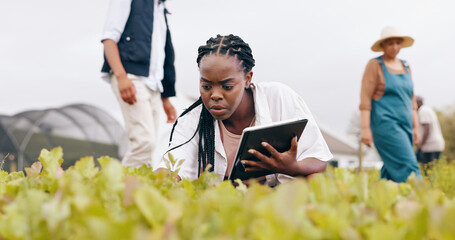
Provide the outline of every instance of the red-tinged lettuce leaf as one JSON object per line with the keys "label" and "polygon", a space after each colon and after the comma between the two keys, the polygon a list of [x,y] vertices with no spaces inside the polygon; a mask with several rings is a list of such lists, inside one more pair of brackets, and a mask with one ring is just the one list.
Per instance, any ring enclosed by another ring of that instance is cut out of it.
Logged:
{"label": "red-tinged lettuce leaf", "polygon": [[41,171],[43,167],[41,162],[37,161],[35,162],[34,162],[30,168],[24,168],[25,172],[26,172],[27,176],[32,177],[38,177],[41,172]]}

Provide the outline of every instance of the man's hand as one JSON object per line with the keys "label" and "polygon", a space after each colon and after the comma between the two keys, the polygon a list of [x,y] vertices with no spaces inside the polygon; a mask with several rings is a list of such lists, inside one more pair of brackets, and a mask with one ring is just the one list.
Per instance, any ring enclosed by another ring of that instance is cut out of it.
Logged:
{"label": "man's hand", "polygon": [[121,97],[123,101],[131,105],[136,104],[136,91],[135,87],[133,83],[127,76],[127,74],[121,61],[117,43],[111,39],[104,39],[103,42],[106,59],[114,74],[117,79],[118,83],[118,89]]}
{"label": "man's hand", "polygon": [[267,143],[263,141],[262,145],[268,150],[271,155],[269,158],[258,151],[251,149],[248,152],[253,155],[261,161],[242,160],[242,163],[247,166],[249,166],[244,169],[247,171],[252,171],[269,170],[276,173],[280,173],[292,176],[296,176],[298,173],[298,168],[299,168],[296,157],[297,155],[297,137],[294,137],[291,141],[291,146],[289,150],[285,152],[281,153],[277,151],[274,147]]}
{"label": "man's hand", "polygon": [[169,98],[162,98],[163,107],[165,112],[167,116],[167,123],[174,123],[177,118],[177,113],[174,107],[170,101]]}
{"label": "man's hand", "polygon": [[132,81],[125,75],[121,77],[116,78],[118,79],[118,87],[121,97],[123,100],[125,102],[131,105],[135,104],[137,102],[136,95],[136,90],[134,85]]}

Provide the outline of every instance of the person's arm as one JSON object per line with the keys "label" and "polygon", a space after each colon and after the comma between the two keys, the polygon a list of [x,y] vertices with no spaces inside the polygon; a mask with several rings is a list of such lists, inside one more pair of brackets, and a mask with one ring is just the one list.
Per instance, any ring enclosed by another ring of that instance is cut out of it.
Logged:
{"label": "person's arm", "polygon": [[162,97],[161,100],[162,100],[163,108],[167,116],[167,123],[174,123],[177,118],[177,114],[176,110],[170,101],[168,97]]}
{"label": "person's arm", "polygon": [[136,101],[136,90],[132,81],[129,79],[121,61],[118,46],[114,40],[110,39],[104,39],[103,42],[105,55],[106,59],[114,74],[118,81],[118,86],[120,94],[123,100],[124,101],[132,106]]}
{"label": "person's arm", "polygon": [[167,18],[165,13],[166,26],[167,28],[166,34],[165,53],[164,65],[163,66],[164,74],[163,78],[161,82],[163,86],[163,92],[161,93],[161,97],[164,98],[176,96],[175,84],[176,80],[175,60],[175,53],[170,32],[169,27],[167,23]]}
{"label": "person's arm", "polygon": [[170,97],[176,96],[175,87],[176,76],[174,63],[175,59],[175,55],[169,28],[166,15],[167,11],[165,8],[165,18],[167,30],[166,31],[165,57],[163,69],[164,69],[164,76],[162,82],[163,87],[163,91],[161,94],[163,105],[164,110],[167,116],[167,122],[170,123],[175,122],[176,118],[177,118],[177,114],[175,109],[169,100],[169,96]]}
{"label": "person's arm", "polygon": [[430,129],[430,125],[427,123],[423,124],[422,125],[423,135],[421,139],[418,144],[418,149],[421,149],[422,147],[426,142],[428,138]]}
{"label": "person's arm", "polygon": [[378,71],[380,71],[379,67],[379,63],[375,60],[370,60],[367,65],[365,69],[364,74],[362,79],[360,97],[360,103],[359,108],[361,112],[361,141],[370,148],[373,142],[373,137],[372,132],[370,126],[371,105],[371,101],[373,98],[374,93],[379,81]]}
{"label": "person's arm", "polygon": [[[411,99],[412,103],[412,115],[413,133],[413,140],[414,144],[418,145],[420,140],[419,137],[419,133],[418,129],[419,125],[418,114],[418,107],[416,99],[414,94],[413,94]],[[412,73],[411,68],[409,65],[408,68],[409,74],[412,80]]]}
{"label": "person's arm", "polygon": [[129,104],[134,104],[136,101],[134,84],[127,78],[127,74],[121,61],[118,46],[117,44],[120,40],[130,14],[132,0],[112,0],[109,5],[107,17],[104,28],[101,40],[104,46],[105,57],[113,73],[117,79],[120,93],[123,100]]}
{"label": "person's arm", "polygon": [[418,120],[418,114],[416,109],[413,109],[412,113],[413,131],[413,138],[414,144],[417,144],[418,146],[420,139],[419,141],[418,130],[419,123]]}
{"label": "person's arm", "polygon": [[313,174],[323,172],[326,170],[326,162],[320,160],[312,157],[309,157],[298,161],[296,158],[297,156],[297,137],[293,137],[291,144],[291,148],[287,151],[282,153],[279,152],[269,144],[265,142],[261,144],[268,150],[271,155],[272,156],[268,157],[258,151],[250,148],[249,153],[253,155],[261,161],[243,160],[242,159],[242,163],[246,166],[245,170],[250,171],[269,170],[275,173],[280,173],[285,174],[291,176],[301,176],[306,177]]}
{"label": "person's arm", "polygon": [[361,141],[370,148],[373,142],[373,137],[372,132],[370,126],[370,119],[371,111],[369,110],[361,110]]}

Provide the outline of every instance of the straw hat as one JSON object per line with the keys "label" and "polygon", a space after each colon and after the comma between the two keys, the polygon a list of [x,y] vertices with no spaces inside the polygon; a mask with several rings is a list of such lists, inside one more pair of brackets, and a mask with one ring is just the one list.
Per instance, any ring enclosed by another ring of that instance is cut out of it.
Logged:
{"label": "straw hat", "polygon": [[413,45],[414,41],[414,39],[408,36],[403,35],[401,31],[397,28],[392,26],[385,26],[381,32],[381,38],[374,43],[371,48],[371,50],[375,52],[379,52],[383,51],[383,49],[381,45],[381,43],[390,38],[399,38],[403,39],[403,41],[401,45],[401,48],[409,47]]}

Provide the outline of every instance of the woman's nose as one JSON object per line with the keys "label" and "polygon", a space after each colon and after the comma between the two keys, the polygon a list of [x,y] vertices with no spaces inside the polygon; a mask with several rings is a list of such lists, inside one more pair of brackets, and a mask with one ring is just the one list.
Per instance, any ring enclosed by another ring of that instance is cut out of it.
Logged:
{"label": "woman's nose", "polygon": [[222,95],[221,92],[216,89],[214,89],[211,95],[211,99],[215,101],[221,100],[222,99]]}

